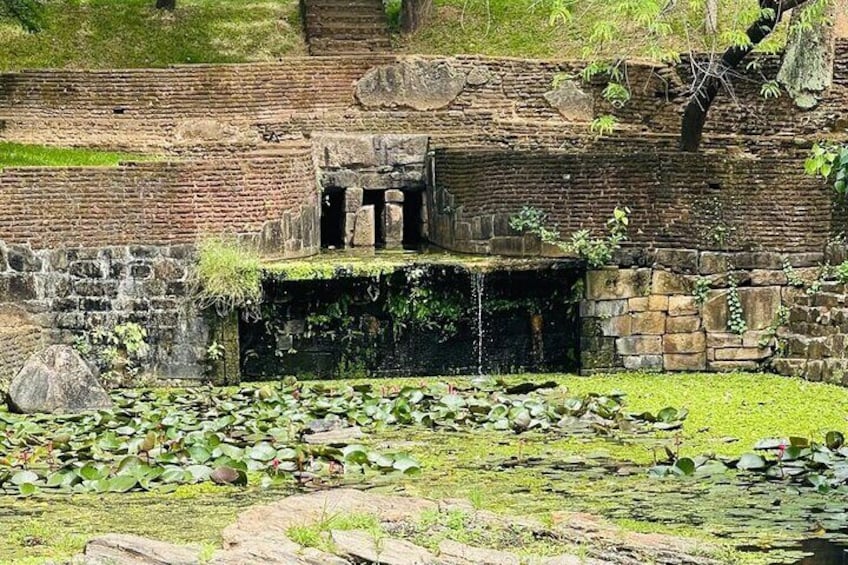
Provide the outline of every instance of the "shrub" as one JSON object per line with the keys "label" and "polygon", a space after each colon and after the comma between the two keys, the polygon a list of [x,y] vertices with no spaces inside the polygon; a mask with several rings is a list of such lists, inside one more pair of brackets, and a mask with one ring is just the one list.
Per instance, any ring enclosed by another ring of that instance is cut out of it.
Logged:
{"label": "shrub", "polygon": [[198,303],[203,307],[214,307],[221,314],[243,308],[255,308],[262,300],[261,271],[261,258],[256,251],[232,239],[212,238],[200,242],[198,246],[198,260],[192,276],[193,293]]}

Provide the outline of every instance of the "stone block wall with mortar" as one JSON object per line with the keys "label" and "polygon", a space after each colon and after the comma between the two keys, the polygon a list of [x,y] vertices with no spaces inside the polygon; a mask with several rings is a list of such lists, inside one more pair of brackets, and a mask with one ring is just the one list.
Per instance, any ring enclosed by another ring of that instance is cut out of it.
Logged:
{"label": "stone block wall with mortar", "polygon": [[[646,371],[702,371],[719,372],[766,369],[781,347],[783,330],[779,327],[782,310],[803,303],[804,293],[791,283],[787,274],[810,281],[817,277],[823,257],[821,253],[723,252],[702,252],[684,249],[658,249],[646,254],[638,254],[637,266],[600,269],[587,272],[585,298],[581,305],[581,356],[583,373],[623,370]],[[743,324],[733,324],[729,296],[737,293]]]}
{"label": "stone block wall with mortar", "polygon": [[7,382],[34,350],[43,345],[59,343],[71,344],[86,332],[100,328],[109,329],[119,324],[135,322],[147,330],[150,350],[145,369],[153,376],[170,379],[201,379],[206,369],[205,349],[209,341],[209,326],[205,317],[199,313],[189,298],[188,269],[194,258],[193,245],[172,245],[168,246],[136,245],[32,250],[30,246],[0,243],[0,383]]}

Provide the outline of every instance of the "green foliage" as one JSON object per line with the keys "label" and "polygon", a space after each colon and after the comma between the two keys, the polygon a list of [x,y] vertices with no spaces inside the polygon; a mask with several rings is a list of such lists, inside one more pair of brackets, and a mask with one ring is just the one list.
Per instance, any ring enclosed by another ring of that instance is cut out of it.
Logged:
{"label": "green foliage", "polygon": [[727,296],[728,318],[728,329],[732,332],[740,335],[746,332],[748,329],[735,280],[731,279],[729,282],[729,287]]}
{"label": "green foliage", "polygon": [[7,19],[19,25],[26,31],[30,33],[38,32],[43,22],[42,23],[41,4],[36,0],[0,0],[0,19]]}
{"label": "green foliage", "polygon": [[155,0],[52,0],[41,5],[38,33],[28,33],[13,23],[0,24],[0,69],[11,70],[26,68],[96,68],[163,67],[174,64],[207,63],[229,63],[253,61],[273,61],[283,56],[305,54],[297,0],[250,0],[235,2],[199,0],[178,0],[176,10],[172,12],[155,9]]}
{"label": "green foliage", "polygon": [[154,157],[134,154],[70,148],[66,148],[23,144],[0,141],[0,170],[6,167],[77,167],[81,166],[98,167],[114,167],[125,161],[146,161],[156,158]]}
{"label": "green foliage", "polygon": [[606,222],[610,234],[605,238],[593,238],[589,230],[579,230],[571,234],[570,239],[566,241],[561,241],[559,232],[546,226],[547,222],[547,214],[535,208],[525,206],[518,214],[510,218],[510,227],[516,231],[530,233],[538,236],[542,242],[555,245],[567,253],[573,253],[586,262],[591,268],[598,268],[610,262],[614,251],[621,247],[621,243],[627,239],[627,232],[629,224],[630,208],[615,208],[612,217]]}
{"label": "green foliage", "polygon": [[[557,57],[590,60],[621,60],[647,58],[662,61],[678,60],[682,52],[720,50],[732,44],[744,44],[749,41],[744,31],[761,13],[757,0],[720,0],[717,37],[704,31],[704,0],[670,2],[653,0],[590,0],[585,3],[566,0],[436,0],[437,16],[428,26],[412,36],[398,38],[401,49],[409,53],[435,53],[449,55],[460,53],[479,53],[489,55],[534,57]],[[783,46],[789,24],[785,23],[775,37],[757,50],[772,53]]]}
{"label": "green foliage", "polygon": [[823,144],[817,143],[813,147],[809,156],[805,162],[805,171],[808,176],[820,176],[826,180],[833,182],[833,187],[837,194],[843,197],[848,193],[848,145],[828,143]]}
{"label": "green foliage", "polygon": [[692,293],[698,306],[703,306],[706,302],[710,288],[710,284],[709,279],[703,277],[699,277],[694,281],[693,293]]}
{"label": "green foliage", "polygon": [[761,96],[766,99],[775,99],[780,97],[782,92],[781,88],[779,84],[776,80],[771,80],[762,84],[760,91]]}
{"label": "green foliage", "polygon": [[848,260],[835,267],[834,272],[836,278],[839,282],[844,284],[848,282]]}
{"label": "green foliage", "polygon": [[213,307],[222,314],[240,309],[255,309],[262,300],[262,263],[259,254],[254,250],[232,239],[218,238],[209,238],[198,243],[198,260],[191,274],[193,293],[201,307]]}
{"label": "green foliage", "polygon": [[815,490],[823,494],[835,489],[844,494],[848,494],[848,451],[845,447],[845,436],[839,431],[830,431],[818,442],[803,437],[771,438],[759,441],[753,448],[763,453],[746,453],[737,458],[719,459],[712,457],[701,457],[677,460],[673,465],[660,465],[650,469],[653,476],[678,475],[697,475],[701,477],[708,477],[724,473],[726,469],[734,469],[773,481],[783,481]]}
{"label": "green foliage", "polygon": [[795,288],[804,288],[806,284],[803,279],[801,279],[790,262],[788,258],[785,257],[783,260],[783,271],[789,285]]}
{"label": "green foliage", "polygon": [[457,333],[459,324],[467,313],[462,294],[457,289],[441,289],[432,283],[428,284],[423,279],[424,271],[419,268],[408,271],[404,286],[393,289],[386,302],[386,310],[391,319],[396,339],[404,332],[412,329],[439,332],[441,341],[446,341]]}
{"label": "green foliage", "polygon": [[151,391],[127,391],[113,396],[118,408],[84,415],[37,417],[0,413],[0,493],[34,495],[39,489],[66,493],[103,492],[123,493],[132,490],[171,489],[180,484],[210,482],[221,485],[246,486],[252,473],[263,474],[262,484],[268,486],[306,474],[330,481],[348,471],[409,474],[420,474],[420,463],[403,453],[378,453],[363,445],[351,444],[338,448],[304,443],[308,423],[322,419],[372,429],[388,425],[415,426],[451,431],[482,429],[520,433],[530,430],[563,434],[582,433],[644,432],[680,428],[687,411],[667,408],[655,414],[626,412],[621,395],[598,395],[572,396],[552,403],[536,393],[512,394],[509,386],[490,379],[482,379],[463,389],[438,383],[424,386],[409,386],[380,394],[368,385],[337,389],[287,383],[240,389],[195,389],[158,393]]}
{"label": "green foliage", "polygon": [[610,115],[604,115],[593,119],[590,125],[590,131],[600,137],[612,134],[617,126],[618,122],[617,117]]}
{"label": "green foliage", "polygon": [[147,330],[133,321],[109,327],[99,327],[84,334],[76,340],[75,347],[81,355],[97,366],[101,373],[100,377],[102,384],[108,388],[139,385],[137,378],[147,361],[150,350],[147,340]]}

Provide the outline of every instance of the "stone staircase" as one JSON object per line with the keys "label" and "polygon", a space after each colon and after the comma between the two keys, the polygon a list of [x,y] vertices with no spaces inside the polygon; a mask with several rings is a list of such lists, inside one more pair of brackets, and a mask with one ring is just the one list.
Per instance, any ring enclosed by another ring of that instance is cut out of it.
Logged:
{"label": "stone staircase", "polygon": [[310,55],[333,55],[359,53],[387,52],[391,49],[387,18],[382,0],[301,0],[301,8]]}

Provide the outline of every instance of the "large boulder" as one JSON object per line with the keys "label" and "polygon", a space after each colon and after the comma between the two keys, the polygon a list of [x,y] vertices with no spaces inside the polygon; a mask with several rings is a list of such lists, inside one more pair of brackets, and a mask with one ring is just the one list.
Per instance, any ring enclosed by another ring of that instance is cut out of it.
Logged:
{"label": "large boulder", "polygon": [[69,413],[110,408],[112,404],[110,397],[100,383],[91,368],[72,347],[65,345],[53,345],[31,356],[12,381],[8,395],[8,402],[10,410],[22,413]]}
{"label": "large boulder", "polygon": [[370,70],[356,84],[356,99],[367,108],[409,108],[420,111],[435,110],[446,108],[459,96],[466,86],[466,74],[448,59],[436,59],[408,58],[393,64],[380,66]]}

